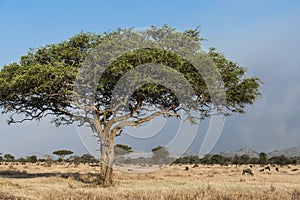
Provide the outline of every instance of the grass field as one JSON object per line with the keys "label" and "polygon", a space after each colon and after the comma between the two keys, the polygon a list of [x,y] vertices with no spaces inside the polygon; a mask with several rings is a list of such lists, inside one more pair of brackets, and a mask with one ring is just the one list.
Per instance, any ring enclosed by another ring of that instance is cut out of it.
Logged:
{"label": "grass field", "polygon": [[[300,166],[290,166],[280,167],[278,172],[273,168],[269,171],[259,172],[260,166],[253,166],[254,176],[246,175],[242,175],[242,170],[248,166],[235,167],[235,166],[200,166],[195,168],[189,167],[188,171],[184,170],[186,165],[179,166],[179,165],[168,166],[158,170],[158,165],[150,168],[135,166],[116,167],[115,172],[115,186],[108,188],[95,187],[92,183],[99,168],[86,165],[53,165],[50,167],[34,164],[18,165],[0,165],[0,199],[68,199],[72,200],[83,199],[141,199],[145,200],[174,199],[186,200],[193,199],[245,200],[252,199],[283,199],[300,200]],[[292,169],[299,169],[299,171],[292,171]],[[145,173],[150,170],[155,171]]]}

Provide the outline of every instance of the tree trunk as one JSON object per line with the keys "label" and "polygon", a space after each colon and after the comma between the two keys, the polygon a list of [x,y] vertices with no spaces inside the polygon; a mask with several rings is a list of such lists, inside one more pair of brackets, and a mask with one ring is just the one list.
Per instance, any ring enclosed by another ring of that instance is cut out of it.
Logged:
{"label": "tree trunk", "polygon": [[101,139],[101,156],[100,173],[102,184],[104,187],[108,187],[113,185],[113,172],[114,154],[114,140],[112,139]]}

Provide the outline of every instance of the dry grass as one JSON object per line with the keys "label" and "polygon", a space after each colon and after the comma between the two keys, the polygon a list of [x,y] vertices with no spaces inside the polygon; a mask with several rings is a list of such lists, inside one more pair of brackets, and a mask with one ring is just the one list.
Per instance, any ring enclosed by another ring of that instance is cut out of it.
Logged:
{"label": "dry grass", "polygon": [[[254,176],[245,176],[241,175],[243,167],[225,166],[227,167],[213,166],[200,166],[196,168],[189,166],[190,170],[184,171],[185,166],[169,166],[156,171],[145,173],[140,173],[144,171],[149,171],[149,168],[144,168],[133,166],[128,166],[120,168],[117,167],[115,171],[115,186],[108,188],[95,187],[91,184],[99,168],[95,167],[91,167],[87,165],[80,165],[76,167],[75,165],[53,165],[49,167],[33,164],[28,165],[15,165],[11,167],[4,165],[0,165],[0,199],[68,199],[72,200],[81,199],[135,199],[148,200],[171,199],[185,200],[194,199],[244,200],[253,199],[281,199],[300,200],[300,171],[293,172],[287,167],[280,168],[279,172],[272,170],[269,172],[259,172],[260,167],[256,166],[253,168]],[[129,174],[127,169],[133,169]],[[300,168],[299,165],[293,168]],[[153,169],[159,169],[154,166]]]}

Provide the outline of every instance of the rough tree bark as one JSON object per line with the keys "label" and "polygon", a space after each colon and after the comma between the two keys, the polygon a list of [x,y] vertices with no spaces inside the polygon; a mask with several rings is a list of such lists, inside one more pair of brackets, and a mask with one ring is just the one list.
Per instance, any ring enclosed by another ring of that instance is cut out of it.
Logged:
{"label": "rough tree bark", "polygon": [[[147,122],[158,116],[163,116],[161,115],[166,114],[170,116],[177,116],[175,117],[181,116],[175,113],[169,113],[172,107],[167,108],[163,111],[158,111],[151,114],[143,118],[139,118],[134,121],[126,121],[132,117],[132,113],[128,115],[117,117],[112,119],[103,126],[101,125],[101,121],[99,115],[95,115],[96,128],[99,137],[101,141],[101,145],[100,150],[101,150],[100,173],[101,180],[100,184],[105,187],[113,186],[113,176],[114,152],[114,140],[116,136],[120,135],[122,128],[128,126],[136,126],[145,122]],[[137,106],[134,112],[138,111],[139,106]],[[112,126],[116,123],[118,123],[113,129]]]}
{"label": "rough tree bark", "polygon": [[113,185],[113,172],[114,154],[114,139],[110,139],[106,138],[107,139],[101,139],[101,154],[100,173],[102,181],[102,185],[105,187],[109,187],[109,186]]}

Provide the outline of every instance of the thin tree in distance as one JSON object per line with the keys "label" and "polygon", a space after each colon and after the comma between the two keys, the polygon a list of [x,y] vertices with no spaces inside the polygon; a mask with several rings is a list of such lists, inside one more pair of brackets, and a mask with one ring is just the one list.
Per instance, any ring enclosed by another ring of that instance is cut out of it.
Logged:
{"label": "thin tree in distance", "polygon": [[65,158],[65,156],[73,154],[73,151],[67,150],[56,150],[58,151],[54,151],[53,154],[59,156],[62,162],[64,162]]}
{"label": "thin tree in distance", "polygon": [[155,164],[164,164],[168,162],[169,154],[169,152],[167,148],[162,146],[158,146],[152,149],[153,156],[152,154],[152,159]]}

